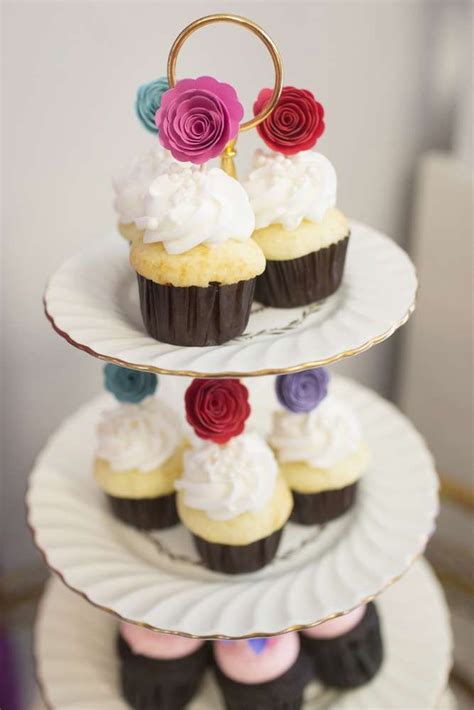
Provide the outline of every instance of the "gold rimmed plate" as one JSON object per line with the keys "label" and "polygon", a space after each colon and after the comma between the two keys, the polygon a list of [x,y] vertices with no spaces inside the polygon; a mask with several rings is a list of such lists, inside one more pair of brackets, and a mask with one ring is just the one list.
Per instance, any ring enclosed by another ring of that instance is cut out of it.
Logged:
{"label": "gold rimmed plate", "polygon": [[[31,476],[27,497],[28,519],[36,543],[51,569],[70,587],[92,603],[117,617],[158,630],[198,637],[242,637],[274,635],[283,631],[312,625],[345,612],[377,595],[407,570],[416,557],[421,554],[434,527],[438,507],[437,480],[431,457],[418,433],[396,408],[369,390],[343,378],[333,378],[332,390],[348,401],[359,416],[372,456],[371,465],[361,483],[357,503],[347,515],[322,527],[302,527],[291,523],[286,527],[276,559],[263,570],[249,575],[229,576],[214,573],[201,566],[188,533],[182,526],[148,536],[120,523],[108,512],[103,495],[91,478],[96,425],[101,411],[112,403],[106,394],[89,403],[63,424],[40,455]],[[253,411],[249,425],[266,432],[275,399],[271,379],[255,379],[249,383]],[[177,405],[182,399],[185,380],[165,377],[160,384],[160,397]]]}
{"label": "gold rimmed plate", "polygon": [[293,309],[273,309],[254,304],[246,332],[238,338],[219,346],[199,348],[175,346],[158,342],[146,333],[140,315],[135,276],[128,262],[128,245],[115,233],[92,243],[58,269],[49,281],[44,298],[45,311],[55,330],[71,344],[100,359],[133,368],[167,374],[201,377],[246,377],[290,372],[328,364],[361,353],[386,339],[407,320],[414,309],[417,283],[415,270],[407,254],[388,237],[359,223],[351,223],[351,236],[343,282],[338,292],[321,304]]}
{"label": "gold rimmed plate", "polygon": [[[377,602],[385,646],[385,659],[380,671],[371,683],[353,691],[341,693],[313,683],[306,689],[303,710],[358,710],[380,708],[398,710],[402,708],[435,708],[446,686],[451,663],[452,646],[447,607],[436,579],[426,562],[419,560],[401,581],[385,593]],[[48,707],[61,710],[74,706],[86,710],[125,710],[128,706],[120,694],[118,658],[114,649],[118,623],[73,594],[56,580],[50,580],[41,603],[35,631],[35,664],[38,681]],[[224,706],[212,676],[209,672],[188,710],[219,710]]]}

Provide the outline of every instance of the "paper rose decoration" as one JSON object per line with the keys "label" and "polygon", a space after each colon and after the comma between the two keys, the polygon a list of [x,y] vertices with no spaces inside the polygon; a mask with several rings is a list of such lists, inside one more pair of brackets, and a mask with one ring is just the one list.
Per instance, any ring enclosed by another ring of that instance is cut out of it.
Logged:
{"label": "paper rose decoration", "polygon": [[163,95],[169,88],[168,78],[162,77],[156,80],[140,86],[137,93],[135,106],[137,115],[145,128],[151,132],[157,133],[157,127],[155,121],[155,115],[161,104]]}
{"label": "paper rose decoration", "polygon": [[[310,91],[289,86],[285,86],[282,91],[280,98],[275,108],[267,118],[257,126],[258,133],[270,149],[289,155],[313,148],[325,128],[323,106],[318,102]],[[252,107],[256,116],[269,102],[272,95],[272,89],[262,89]]]}
{"label": "paper rose decoration", "polygon": [[247,419],[250,413],[247,388],[235,379],[195,379],[185,392],[185,403],[187,420],[199,437],[219,444],[223,444],[242,433]]}
{"label": "paper rose decoration", "polygon": [[154,373],[142,372],[122,367],[108,363],[104,369],[104,380],[105,388],[115,396],[118,401],[135,404],[140,402],[146,397],[154,394],[157,386],[157,377]]}
{"label": "paper rose decoration", "polygon": [[277,376],[275,384],[277,397],[280,403],[291,412],[298,413],[308,412],[315,408],[324,398],[327,394],[327,388],[329,381],[329,376],[328,371],[324,368],[316,368],[293,374]]}
{"label": "paper rose decoration", "polygon": [[160,109],[156,113],[155,120],[161,144],[170,151],[175,159],[200,164],[220,155],[228,143],[236,137],[243,114],[243,108],[233,87],[228,84],[219,82],[212,77],[205,76],[195,79],[185,79],[178,81],[173,89],[169,89],[163,96]]}

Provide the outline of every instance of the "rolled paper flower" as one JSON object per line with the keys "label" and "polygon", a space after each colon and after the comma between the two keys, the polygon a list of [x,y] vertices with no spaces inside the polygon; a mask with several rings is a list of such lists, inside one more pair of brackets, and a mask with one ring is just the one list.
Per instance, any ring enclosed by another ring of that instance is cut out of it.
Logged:
{"label": "rolled paper flower", "polygon": [[263,652],[271,640],[267,638],[252,638],[248,640],[249,646],[256,655],[260,655]]}
{"label": "rolled paper flower", "polygon": [[157,377],[154,373],[142,372],[122,367],[108,363],[104,369],[104,378],[105,388],[115,396],[118,401],[137,404],[146,397],[154,394],[157,386]]}
{"label": "rolled paper flower", "polygon": [[247,388],[235,379],[195,379],[188,388],[185,394],[186,419],[199,437],[219,444],[223,444],[242,433],[247,419],[250,413]]}
{"label": "rolled paper flower", "polygon": [[291,412],[298,413],[308,412],[315,408],[324,398],[327,394],[327,388],[329,381],[329,375],[327,369],[323,368],[316,368],[293,374],[277,376],[275,384],[277,397],[280,403]]}
{"label": "rolled paper flower", "polygon": [[161,104],[163,94],[169,89],[169,85],[167,77],[162,77],[156,80],[140,86],[137,93],[135,106],[137,115],[145,128],[155,134],[158,130],[155,121],[155,115]]}
{"label": "rolled paper flower", "polygon": [[[318,102],[310,91],[289,86],[285,86],[282,91],[280,98],[275,108],[267,118],[257,126],[257,131],[268,147],[275,151],[290,155],[313,148],[325,128],[323,106]],[[259,114],[269,102],[273,91],[269,89],[262,89],[259,94],[253,106],[254,114]]]}
{"label": "rolled paper flower", "polygon": [[204,76],[196,79],[184,79],[177,82],[174,88],[168,90],[163,96],[161,106],[155,118],[161,144],[170,151],[175,159],[200,164],[220,155],[228,143],[237,136],[239,123],[243,115],[243,108],[232,85],[219,82],[212,77]]}

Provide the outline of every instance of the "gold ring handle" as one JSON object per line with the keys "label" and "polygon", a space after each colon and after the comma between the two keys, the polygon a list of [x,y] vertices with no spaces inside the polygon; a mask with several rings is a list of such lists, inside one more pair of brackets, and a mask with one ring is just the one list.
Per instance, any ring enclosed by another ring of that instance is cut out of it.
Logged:
{"label": "gold ring handle", "polygon": [[253,32],[266,46],[271,56],[275,71],[275,83],[270,102],[257,116],[241,124],[239,128],[240,132],[248,130],[257,126],[273,111],[281,95],[283,80],[282,62],[278,49],[268,34],[258,25],[252,21],[239,15],[224,13],[219,13],[202,17],[194,21],[184,28],[175,40],[172,46],[168,57],[167,68],[168,79],[170,87],[174,87],[176,82],[176,65],[178,54],[186,39],[199,29],[210,24],[221,22],[229,22],[240,26]]}

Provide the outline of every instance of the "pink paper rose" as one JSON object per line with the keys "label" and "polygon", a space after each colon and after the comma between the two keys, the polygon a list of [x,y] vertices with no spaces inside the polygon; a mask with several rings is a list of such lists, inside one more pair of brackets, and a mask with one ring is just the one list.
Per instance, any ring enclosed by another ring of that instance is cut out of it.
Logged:
{"label": "pink paper rose", "polygon": [[170,89],[163,94],[161,105],[155,116],[155,122],[159,132],[160,143],[171,152],[174,158],[180,161],[200,164],[220,155],[228,143],[236,137],[244,111],[235,90],[231,85],[219,82],[208,75],[194,79],[184,79],[177,82],[174,88]]}

